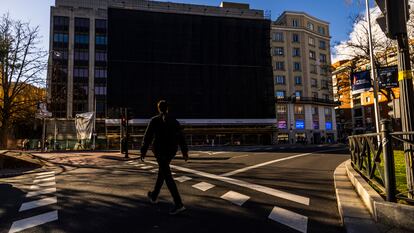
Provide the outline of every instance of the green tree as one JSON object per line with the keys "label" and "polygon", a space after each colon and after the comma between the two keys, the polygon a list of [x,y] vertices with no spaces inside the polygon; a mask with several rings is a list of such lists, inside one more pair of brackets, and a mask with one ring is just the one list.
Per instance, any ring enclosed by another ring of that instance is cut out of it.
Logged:
{"label": "green tree", "polygon": [[0,148],[7,148],[7,140],[11,133],[14,124],[23,117],[34,117],[33,113],[28,115],[28,110],[33,108],[44,97],[43,95],[27,96],[31,91],[27,90],[36,87],[41,87],[45,85],[45,81],[43,74],[47,66],[46,63],[47,52],[43,50],[39,47],[39,26],[31,27],[28,23],[11,19],[8,13],[0,17],[0,125]]}

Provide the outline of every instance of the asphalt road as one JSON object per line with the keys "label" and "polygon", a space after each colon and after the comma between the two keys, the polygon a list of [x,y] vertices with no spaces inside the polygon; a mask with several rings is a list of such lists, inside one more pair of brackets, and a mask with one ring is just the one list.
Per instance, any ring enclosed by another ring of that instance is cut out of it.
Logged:
{"label": "asphalt road", "polygon": [[112,156],[120,156],[113,153],[73,153],[47,154],[41,155],[53,161],[62,163],[46,170],[20,176],[0,179],[0,232],[140,232],[151,233],[178,232],[182,233],[233,232],[249,233],[274,232],[345,232],[341,226],[336,201],[333,180],[333,172],[340,163],[349,158],[348,149],[339,146],[332,145],[311,147],[295,146],[228,148],[199,148],[190,152],[191,159],[187,162],[180,159],[180,154],[173,162],[172,170],[187,210],[177,216],[171,216],[167,213],[172,206],[170,195],[165,185],[162,190],[159,204],[151,205],[146,198],[147,191],[151,190],[156,178],[156,166],[153,157],[148,157],[143,163],[136,159],[127,161],[108,159]]}

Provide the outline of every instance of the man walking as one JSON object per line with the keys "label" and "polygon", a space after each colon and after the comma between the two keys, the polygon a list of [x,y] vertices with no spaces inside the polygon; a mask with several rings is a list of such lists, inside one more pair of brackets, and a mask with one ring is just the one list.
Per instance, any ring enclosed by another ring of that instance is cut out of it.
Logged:
{"label": "man walking", "polygon": [[175,206],[169,213],[173,215],[177,214],[185,210],[185,209],[176,185],[173,179],[170,168],[170,162],[175,156],[178,149],[178,144],[180,147],[185,161],[188,161],[188,149],[179,122],[168,115],[168,105],[165,100],[161,100],[157,104],[159,115],[153,117],[149,123],[145,133],[141,149],[141,161],[145,158],[148,149],[151,143],[153,144],[153,152],[159,166],[158,175],[153,192],[149,191],[147,195],[151,203],[156,203],[161,188],[165,180],[167,186],[174,200]]}

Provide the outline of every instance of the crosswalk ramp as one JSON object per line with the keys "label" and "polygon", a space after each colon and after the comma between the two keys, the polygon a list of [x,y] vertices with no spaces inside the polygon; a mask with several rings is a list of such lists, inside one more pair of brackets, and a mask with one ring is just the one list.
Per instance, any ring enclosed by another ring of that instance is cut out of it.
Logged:
{"label": "crosswalk ramp", "polygon": [[36,173],[29,192],[25,195],[26,199],[21,205],[19,209],[19,216],[31,216],[24,218],[20,219],[13,222],[11,227],[9,233],[19,232],[30,228],[58,220],[58,211],[54,210],[37,214],[32,216],[29,212],[33,210],[39,211],[43,207],[54,205],[56,205],[58,201],[56,195],[55,196],[56,190],[55,172],[53,171],[44,172]]}
{"label": "crosswalk ramp", "polygon": [[[191,169],[183,169],[176,171],[180,173],[173,178],[180,183],[184,183],[191,182],[191,187],[201,192],[210,192],[214,195],[219,194],[219,198],[242,208],[252,199],[252,197],[240,191],[240,187],[245,189],[248,185],[250,190],[256,191],[292,202],[298,205],[309,206],[309,198],[279,190],[275,190],[268,187],[252,184],[242,181],[236,181],[233,179],[228,177],[224,177],[218,181],[228,181],[232,185],[240,186],[237,191],[229,189],[223,193],[215,191],[214,190],[218,188],[216,184],[204,181],[199,181],[199,176],[192,177],[194,174],[184,172],[182,175],[182,170],[188,171]],[[264,217],[271,220],[276,223],[281,224],[302,233],[306,233],[308,230],[308,216],[303,215],[279,206],[274,206]],[[143,170],[152,171],[151,168],[154,169],[155,162],[151,162],[152,166],[147,163],[138,161],[128,161],[127,164],[131,165]],[[216,178],[216,175],[211,175],[210,178]],[[224,186],[220,188],[221,190],[227,188]],[[173,170],[176,166],[171,166]]]}

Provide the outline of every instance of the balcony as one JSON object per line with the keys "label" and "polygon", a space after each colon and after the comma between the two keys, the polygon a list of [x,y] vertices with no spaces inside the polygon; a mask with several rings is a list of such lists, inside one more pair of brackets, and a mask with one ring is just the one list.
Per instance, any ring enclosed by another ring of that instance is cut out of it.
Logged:
{"label": "balcony", "polygon": [[319,98],[311,97],[299,97],[293,96],[291,97],[276,98],[276,103],[292,103],[311,104],[316,104],[334,106],[339,106],[341,102],[328,99]]}

